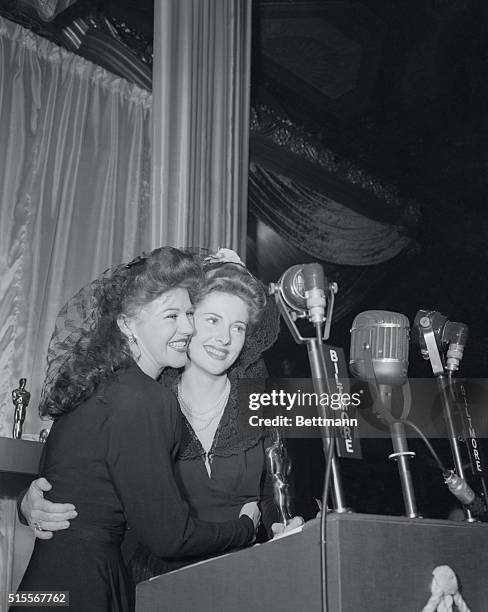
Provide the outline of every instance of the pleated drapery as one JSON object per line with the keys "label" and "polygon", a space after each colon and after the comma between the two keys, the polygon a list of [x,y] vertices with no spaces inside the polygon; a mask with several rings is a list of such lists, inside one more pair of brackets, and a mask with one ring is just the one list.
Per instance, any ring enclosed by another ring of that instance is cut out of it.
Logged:
{"label": "pleated drapery", "polygon": [[305,185],[256,165],[251,165],[249,197],[250,210],[261,220],[291,244],[318,259],[337,264],[349,266],[368,266],[378,264],[388,260],[402,252],[411,242],[411,238],[402,234],[401,229],[394,225],[373,220],[314,190]]}
{"label": "pleated drapery", "polygon": [[290,244],[317,259],[341,266],[372,266],[381,264],[414,247],[414,237],[421,221],[418,204],[400,194],[393,187],[383,183],[353,164],[341,159],[297,125],[265,106],[252,108],[250,139],[251,164],[249,176],[249,208],[259,221],[264,223]]}
{"label": "pleated drapery", "polygon": [[159,0],[155,5],[153,84],[153,204],[151,208],[153,235],[153,243],[210,247],[228,246],[245,253],[247,202],[251,28],[251,0]]}
{"label": "pleated drapery", "polygon": [[11,436],[13,415],[12,392],[21,377],[27,377],[27,387],[32,396],[24,429],[26,433],[38,433],[37,402],[44,373],[47,348],[55,317],[62,304],[82,286],[109,266],[129,258],[150,246],[148,222],[150,199],[150,94],[95,65],[58,47],[11,22],[0,18],[0,435]]}

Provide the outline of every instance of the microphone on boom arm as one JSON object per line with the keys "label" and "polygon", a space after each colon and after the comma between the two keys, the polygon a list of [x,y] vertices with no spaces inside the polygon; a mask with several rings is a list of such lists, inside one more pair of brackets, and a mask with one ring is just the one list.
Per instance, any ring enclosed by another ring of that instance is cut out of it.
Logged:
{"label": "microphone on boom arm", "polygon": [[[430,361],[433,372],[435,376],[443,407],[443,413],[454,463],[455,471],[447,470],[443,473],[446,484],[453,495],[463,504],[466,520],[471,521],[476,517],[487,520],[488,516],[485,502],[475,494],[465,479],[464,470],[464,462],[461,454],[460,437],[456,429],[454,421],[458,403],[454,389],[453,373],[459,369],[468,337],[468,326],[460,322],[452,322],[445,315],[438,311],[426,309],[420,309],[415,316],[413,327],[413,339],[419,346],[423,358]],[[486,497],[487,485],[479,460],[477,461],[478,473]],[[470,442],[477,454],[477,442],[472,424],[469,429],[471,433]],[[465,414],[461,411],[463,423],[467,413],[469,423],[472,423],[465,405]]]}

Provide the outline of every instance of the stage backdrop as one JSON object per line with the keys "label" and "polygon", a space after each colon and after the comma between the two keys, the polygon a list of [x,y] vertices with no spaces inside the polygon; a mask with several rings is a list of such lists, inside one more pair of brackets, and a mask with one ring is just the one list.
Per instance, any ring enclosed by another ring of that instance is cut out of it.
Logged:
{"label": "stage backdrop", "polygon": [[[156,25],[154,112],[152,94],[4,19],[0,20],[0,142],[6,143],[0,152],[0,277],[0,435],[11,436],[13,409],[10,393],[24,376],[32,397],[23,433],[36,435],[42,426],[37,417],[37,406],[45,365],[45,357],[56,314],[68,297],[109,266],[161,245],[245,248],[247,201],[251,0],[164,0],[157,4]],[[155,173],[151,198],[151,170]],[[89,38],[90,28],[80,37]]]}
{"label": "stage backdrop", "polygon": [[45,358],[55,316],[64,302],[82,286],[110,265],[129,258],[149,245],[147,222],[150,199],[150,94],[124,80],[4,19],[0,19],[0,214],[0,435],[11,436],[13,415],[12,392],[21,377],[27,377],[27,389],[33,394],[23,432],[37,435],[42,425],[37,416],[37,403],[45,366]]}

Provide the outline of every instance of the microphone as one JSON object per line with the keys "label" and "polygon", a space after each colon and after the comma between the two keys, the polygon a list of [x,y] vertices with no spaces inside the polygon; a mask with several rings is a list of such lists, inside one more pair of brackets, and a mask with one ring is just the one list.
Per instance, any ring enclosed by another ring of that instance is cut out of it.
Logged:
{"label": "microphone", "polygon": [[[464,483],[464,468],[459,439],[453,418],[454,410],[453,402],[455,400],[452,377],[453,372],[459,369],[459,365],[463,355],[464,347],[467,341],[468,329],[464,323],[450,322],[445,315],[437,311],[422,309],[417,312],[414,322],[414,338],[420,346],[422,355],[425,359],[430,361],[442,402],[444,419],[446,424],[452,454],[457,474],[454,475]],[[465,516],[468,521],[472,520],[472,513],[469,505],[465,503]],[[459,483],[448,487],[456,495],[455,491]]]}
{"label": "microphone", "polygon": [[418,516],[408,460],[416,455],[408,449],[404,427],[404,423],[393,417],[391,413],[393,394],[393,387],[402,387],[407,381],[410,327],[408,318],[400,313],[376,310],[362,312],[354,318],[351,331],[350,369],[354,376],[367,381],[376,381],[379,402],[375,402],[373,409],[378,416],[389,425],[392,438],[393,452],[388,456],[397,462],[398,466],[406,514],[410,519]]}
{"label": "microphone", "polygon": [[[314,390],[318,397],[323,397],[323,394],[331,395],[332,379],[328,376],[326,360],[323,347],[323,341],[329,339],[335,295],[338,290],[337,283],[331,282],[325,277],[322,266],[318,263],[294,265],[285,271],[277,282],[269,284],[269,295],[274,295],[278,309],[295,341],[299,344],[305,344],[307,347]],[[344,499],[339,469],[333,449],[329,464],[332,476],[331,480],[334,509],[338,512],[345,512],[347,508]],[[334,449],[334,442],[330,427],[326,424],[321,427],[324,454],[328,457],[330,448]],[[296,323],[298,319],[307,320],[314,324],[315,332],[314,338],[302,335]],[[326,406],[318,402],[317,407],[320,416],[327,418]],[[323,495],[328,495],[328,489]]]}
{"label": "microphone", "polygon": [[285,302],[293,311],[298,311],[302,317],[307,316],[312,323],[322,323],[325,319],[325,309],[326,303],[325,288],[328,283],[321,265],[317,263],[305,264],[294,265],[284,272],[279,282],[282,296]]}
{"label": "microphone", "polygon": [[350,368],[353,375],[364,380],[376,379],[377,383],[392,386],[401,386],[406,382],[408,369],[409,341],[409,321],[407,317],[399,313],[377,310],[372,310],[361,313],[354,318],[351,331]]}
{"label": "microphone", "polygon": [[420,346],[422,357],[427,360],[435,358],[429,352],[425,336],[427,328],[432,330],[434,335],[438,351],[443,353],[447,348],[445,366],[446,370],[453,372],[458,370],[468,338],[468,326],[463,323],[449,321],[446,316],[437,311],[422,309],[417,312],[415,317],[413,327],[414,331],[413,338]]}

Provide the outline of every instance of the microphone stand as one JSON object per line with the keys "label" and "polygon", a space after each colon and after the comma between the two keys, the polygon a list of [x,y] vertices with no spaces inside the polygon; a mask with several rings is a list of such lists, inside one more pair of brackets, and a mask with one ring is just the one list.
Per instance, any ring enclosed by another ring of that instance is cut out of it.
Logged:
{"label": "microphone stand", "polygon": [[[428,353],[429,358],[436,380],[442,403],[445,422],[456,472],[459,477],[465,480],[463,463],[457,435],[455,429],[453,419],[453,410],[450,395],[447,391],[450,385],[450,380],[446,377],[443,363],[441,359],[434,332],[431,319],[427,316],[420,318],[419,325],[420,332],[423,336]],[[476,521],[471,511],[465,506],[463,506],[466,521],[471,522]]]}
{"label": "microphone stand", "polygon": [[[270,283],[270,293],[275,295],[277,307],[293,337],[296,342],[307,346],[314,390],[319,397],[324,393],[330,394],[331,390],[326,372],[325,358],[323,351],[323,341],[329,338],[334,298],[337,288],[337,283],[329,283],[328,291],[327,310],[323,335],[321,331],[321,324],[314,324],[317,332],[315,337],[303,337],[297,327],[295,321],[298,317],[294,311],[288,309],[282,297],[279,283]],[[331,493],[334,512],[345,513],[348,509],[346,504],[338,462],[333,450],[328,449],[334,443],[329,425],[321,425],[323,447],[325,457],[331,456],[330,462],[331,478]],[[325,419],[330,418],[326,411],[326,407],[319,404],[318,411],[323,423],[327,423]],[[326,512],[325,505],[321,511]],[[324,495],[328,495],[325,490]]]}
{"label": "microphone stand", "polygon": [[[322,393],[326,393],[330,395],[331,391],[328,379],[326,375],[326,368],[322,342],[315,338],[306,338],[305,342],[308,352],[314,390],[320,398]],[[332,451],[330,462],[331,476],[331,492],[333,503],[333,510],[339,513],[344,513],[348,511],[345,500],[339,466],[334,452]],[[325,424],[322,428],[322,440],[325,457],[329,454],[329,446],[334,444],[329,427]],[[318,409],[319,415],[323,418],[322,422],[326,423],[325,419],[329,417],[327,413],[326,407],[319,404]],[[325,505],[322,511],[326,511]]]}
{"label": "microphone stand", "polygon": [[389,459],[393,459],[397,462],[400,478],[406,514],[410,518],[419,518],[417,510],[409,463],[409,459],[415,457],[415,453],[408,450],[404,424],[400,421],[396,421],[390,425],[390,430],[394,452],[389,455]]}
{"label": "microphone stand", "polygon": [[387,458],[396,461],[398,468],[402,491],[406,515],[408,518],[419,518],[417,510],[415,495],[409,463],[409,460],[415,458],[415,452],[409,450],[408,447],[404,423],[392,417],[392,394],[393,390],[391,386],[379,383],[378,388],[382,412],[383,420],[388,422],[392,442],[393,452]]}
{"label": "microphone stand", "polygon": [[396,419],[392,415],[392,397],[393,389],[392,385],[381,383],[377,383],[376,380],[370,346],[366,345],[362,348],[365,354],[364,363],[367,370],[367,380],[373,381],[377,394],[377,402],[376,407],[372,409],[378,417],[389,426],[393,450],[394,452],[389,455],[388,458],[397,462],[403,497],[406,515],[408,518],[418,518],[415,494],[409,464],[409,460],[415,457],[415,452],[409,450],[408,447],[404,423]]}
{"label": "microphone stand", "polygon": [[[335,294],[338,288],[336,283],[328,283],[328,292],[327,309],[323,334],[321,329],[324,318],[322,314],[321,321],[314,323],[316,333],[315,337],[303,337],[295,324],[297,318],[307,316],[307,312],[302,309],[297,312],[291,308],[288,308],[283,298],[281,285],[284,281],[284,277],[277,283],[271,283],[269,288],[270,294],[274,294],[278,309],[294,339],[299,344],[306,344],[308,353],[314,390],[320,398],[324,392],[330,394],[331,390],[327,374],[326,364],[323,349],[323,341],[329,338]],[[326,425],[327,411],[320,401],[317,409],[322,419],[321,433],[325,460],[325,468],[320,525],[320,560],[321,582],[321,597],[322,611],[327,612],[328,608],[327,597],[326,528],[326,523],[328,506],[329,486],[332,485],[331,495],[334,512],[343,513],[348,511],[345,501],[341,478],[330,427]],[[311,314],[308,310],[309,319]]]}

